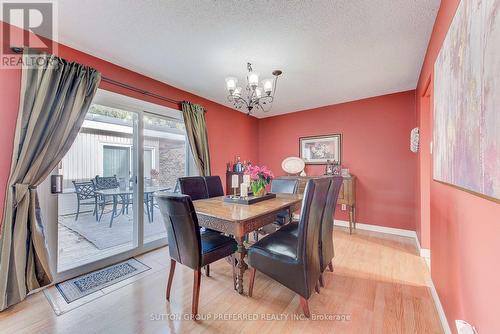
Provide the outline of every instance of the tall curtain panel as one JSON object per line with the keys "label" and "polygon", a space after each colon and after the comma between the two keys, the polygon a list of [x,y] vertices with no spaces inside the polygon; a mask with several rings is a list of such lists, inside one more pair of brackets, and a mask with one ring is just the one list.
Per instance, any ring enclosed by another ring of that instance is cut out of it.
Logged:
{"label": "tall curtain panel", "polygon": [[200,176],[210,176],[210,156],[209,152],[208,139],[205,116],[205,111],[202,106],[188,102],[183,102],[182,107],[183,115],[187,134],[194,160],[199,172]]}
{"label": "tall curtain panel", "polygon": [[53,280],[49,268],[48,252],[43,224],[57,224],[57,222],[42,222],[40,209],[38,205],[37,187],[52,171],[70,148],[81,127],[88,109],[102,77],[95,69],[75,63],[71,63],[53,55],[39,54],[30,54],[30,50],[25,50],[23,56],[27,63],[28,57],[40,57],[33,65],[22,69],[20,104],[15,134],[11,167],[7,190],[2,224],[0,230],[0,311],[24,299],[29,292],[48,284]]}

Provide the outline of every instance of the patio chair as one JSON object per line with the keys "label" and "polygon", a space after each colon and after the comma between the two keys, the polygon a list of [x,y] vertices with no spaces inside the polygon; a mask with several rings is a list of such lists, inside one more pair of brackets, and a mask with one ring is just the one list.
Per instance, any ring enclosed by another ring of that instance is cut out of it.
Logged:
{"label": "patio chair", "polygon": [[[154,222],[154,207],[159,208],[157,204],[154,200],[154,196],[152,194],[146,195],[145,193],[144,198],[144,210],[148,217],[148,221],[150,224]],[[133,200],[130,196],[126,196],[126,198],[123,198],[124,203],[124,207],[122,209],[122,213],[126,212],[128,215],[129,206],[133,204]],[[145,177],[144,180],[144,186],[153,186],[153,179]],[[129,180],[129,187],[132,189],[135,183],[135,177],[131,177]],[[149,208],[152,203],[153,211]]]}
{"label": "patio chair", "polygon": [[78,220],[79,215],[81,206],[93,206],[93,216],[96,216],[96,222],[98,218],[97,213],[98,202],[93,183],[91,181],[81,182],[72,181],[75,189],[75,193],[77,197],[77,212],[75,217],[75,221]]}
{"label": "patio chair", "polygon": [[[90,180],[93,184],[95,190],[100,190],[120,188],[120,184],[116,176],[116,175],[109,177],[103,177],[96,175],[95,179]],[[104,212],[105,206],[112,203],[112,201],[106,199],[106,196],[97,196],[98,207],[100,205],[101,212],[98,218],[98,221],[101,221],[102,216]],[[122,212],[125,206],[129,199],[124,199],[121,195],[118,203],[122,205]],[[115,215],[115,212],[111,213]]]}
{"label": "patio chair", "polygon": [[[95,178],[95,183],[96,189],[112,189],[120,187],[120,182],[116,176],[116,175],[109,177],[102,177],[97,175]],[[126,213],[128,214],[130,205],[133,205],[133,199],[128,195],[122,195],[117,203],[122,205],[121,214]],[[148,198],[144,198],[145,211],[148,217],[148,222],[153,224],[153,213],[150,209],[150,202],[155,200],[153,196],[149,196]],[[103,213],[105,205],[112,203],[109,201],[105,201],[105,199],[101,199],[101,213],[99,217],[99,222]],[[135,179],[133,178],[129,178],[127,186],[130,187],[134,185]]]}
{"label": "patio chair", "polygon": [[95,183],[96,189],[102,190],[103,189],[110,189],[119,188],[120,185],[116,175],[109,177],[100,177],[98,174],[95,178]]}

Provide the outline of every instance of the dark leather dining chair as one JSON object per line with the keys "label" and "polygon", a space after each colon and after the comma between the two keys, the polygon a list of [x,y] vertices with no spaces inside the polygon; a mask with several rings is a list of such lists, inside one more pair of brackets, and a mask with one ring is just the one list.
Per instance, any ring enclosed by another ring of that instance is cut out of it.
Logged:
{"label": "dark leather dining chair", "polygon": [[[339,192],[343,182],[343,178],[340,176],[331,177],[331,183],[323,216],[320,243],[319,247],[320,255],[320,259],[321,273],[325,271],[327,267],[333,272],[333,266],[332,261],[334,257],[333,230],[334,221],[333,220],[333,216],[336,208]],[[320,276],[320,286],[324,286],[322,273]]]}
{"label": "dark leather dining chair", "polygon": [[223,258],[232,257],[230,262],[233,266],[233,281],[235,276],[234,259],[234,253],[238,247],[235,240],[222,234],[210,233],[200,233],[200,230],[196,213],[190,197],[186,195],[164,194],[157,194],[156,196],[166,227],[168,238],[169,253],[171,258],[170,269],[166,292],[166,299],[170,301],[170,294],[176,263],[179,263],[187,266],[194,270],[194,278],[192,302],[192,316],[196,317],[198,310],[198,303],[200,290],[201,276],[201,268]]}
{"label": "dark leather dining chair", "polygon": [[191,176],[189,177],[184,177],[178,178],[178,181],[181,193],[190,196],[192,200],[205,199],[209,197],[208,194],[206,183],[204,178],[200,176]]}
{"label": "dark leather dining chair", "polygon": [[317,283],[320,275],[320,262],[318,249],[321,227],[321,222],[330,184],[330,179],[312,179],[307,182],[303,200],[300,219],[298,225],[299,229],[298,238],[292,234],[278,231],[258,241],[248,249],[248,260],[251,267],[249,289],[249,296],[252,296],[256,269],[277,281],[298,294],[304,314],[309,318],[308,300],[314,289],[319,292]]}
{"label": "dark leather dining chair", "polygon": [[[343,179],[341,176],[330,177],[331,183],[328,194],[325,208],[322,220],[321,229],[321,237],[318,245],[320,260],[321,273],[325,271],[327,267],[333,272],[333,266],[332,261],[334,257],[333,232],[333,217],[335,210],[340,189],[342,185]],[[293,235],[298,236],[299,231],[297,222],[282,227],[277,231],[289,233]],[[324,286],[322,273],[319,280],[321,286]]]}
{"label": "dark leather dining chair", "polygon": [[[264,234],[269,234],[275,232],[277,228],[286,224],[291,221],[291,213],[289,209],[283,209],[277,213],[276,217],[276,221],[272,224],[267,225],[258,230],[254,232],[254,240],[258,242],[259,233]],[[274,179],[271,184],[271,193],[296,194],[298,189],[298,179]]]}
{"label": "dark leather dining chair", "polygon": [[[298,189],[298,179],[274,179],[271,184],[271,193],[277,193],[296,194]],[[289,210],[283,210],[278,213],[276,223],[279,225],[283,225],[290,221],[290,214]]]}
{"label": "dark leather dining chair", "polygon": [[206,176],[204,177],[207,189],[208,197],[209,198],[215,197],[224,196],[224,190],[222,184],[222,182],[219,176]]}
{"label": "dark leather dining chair", "polygon": [[[207,199],[209,196],[207,185],[205,178],[200,176],[190,176],[188,177],[184,177],[178,178],[178,182],[181,194],[188,195],[191,197],[191,200]],[[203,232],[206,232],[218,233],[220,232],[210,229],[201,228]],[[206,269],[206,275],[209,276],[209,266],[206,266],[205,271]]]}

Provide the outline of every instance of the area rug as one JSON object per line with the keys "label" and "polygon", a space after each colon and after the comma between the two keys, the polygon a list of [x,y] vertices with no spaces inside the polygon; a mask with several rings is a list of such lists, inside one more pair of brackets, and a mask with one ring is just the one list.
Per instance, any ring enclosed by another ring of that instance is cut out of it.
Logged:
{"label": "area rug", "polygon": [[128,260],[99,270],[71,279],[61,283],[56,284],[56,287],[68,304],[92,293],[112,285],[148,270],[152,268],[133,258]]}
{"label": "area rug", "polygon": [[[112,227],[109,227],[109,214],[104,214],[100,222],[96,222],[95,217],[90,214],[80,215],[76,222],[73,215],[69,216],[59,216],[59,223],[82,236],[101,250],[132,242],[133,234],[133,219],[132,210],[128,215],[124,214],[119,216],[114,219]],[[166,233],[164,222],[159,210],[155,208],[153,223],[148,222],[147,216],[145,216],[144,231],[145,238],[162,235]]]}

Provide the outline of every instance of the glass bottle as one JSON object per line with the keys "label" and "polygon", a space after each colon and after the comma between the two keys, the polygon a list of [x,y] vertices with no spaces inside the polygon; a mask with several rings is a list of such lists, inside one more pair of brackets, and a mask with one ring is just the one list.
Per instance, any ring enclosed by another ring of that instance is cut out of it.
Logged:
{"label": "glass bottle", "polygon": [[240,158],[240,156],[237,156],[236,166],[235,170],[237,173],[241,173],[242,171],[242,164]]}

